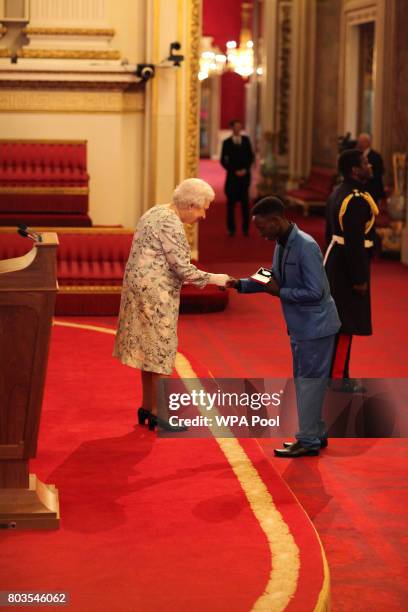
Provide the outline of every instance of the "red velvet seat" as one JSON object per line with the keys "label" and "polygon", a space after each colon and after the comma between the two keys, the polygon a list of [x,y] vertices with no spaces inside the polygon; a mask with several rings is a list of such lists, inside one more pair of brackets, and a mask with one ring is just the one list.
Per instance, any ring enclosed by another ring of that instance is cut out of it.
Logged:
{"label": "red velvet seat", "polygon": [[[41,225],[45,220],[34,216],[48,214],[47,225],[64,225],[58,215],[67,215],[71,217],[70,225],[92,225],[88,213],[88,187],[89,177],[86,167],[86,142],[82,141],[52,142],[22,141],[0,141],[0,224],[21,223]],[[27,212],[32,214],[27,218]]]}
{"label": "red velvet seat", "polygon": [[[112,228],[93,228],[88,230],[82,231],[56,229],[60,243],[57,252],[57,276],[60,290],[57,296],[56,315],[115,315],[119,312],[121,285],[133,237],[133,231]],[[184,285],[181,292],[180,311],[188,313],[221,311],[226,308],[228,301],[228,292],[210,285],[202,289],[189,285]],[[23,254],[32,248],[32,242],[13,233],[0,233],[0,259],[12,258]]]}
{"label": "red velvet seat", "polygon": [[330,194],[333,188],[336,172],[331,169],[314,166],[309,176],[305,182],[295,189],[288,190],[285,195],[289,204],[298,205],[303,206],[304,216],[308,215],[310,206],[314,206],[321,207],[325,205]]}

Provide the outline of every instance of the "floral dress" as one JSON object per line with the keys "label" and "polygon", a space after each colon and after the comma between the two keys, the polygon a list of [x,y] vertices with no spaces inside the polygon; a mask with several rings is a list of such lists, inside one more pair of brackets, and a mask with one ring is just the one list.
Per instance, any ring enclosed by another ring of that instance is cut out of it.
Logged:
{"label": "floral dress", "polygon": [[113,355],[126,365],[148,371],[163,374],[171,374],[174,365],[177,349],[177,326],[179,311],[180,291],[183,283],[191,283],[203,288],[209,281],[211,274],[198,270],[190,261],[190,250],[183,225],[177,214],[167,205],[156,205],[142,216],[137,226],[124,276],[118,325]]}

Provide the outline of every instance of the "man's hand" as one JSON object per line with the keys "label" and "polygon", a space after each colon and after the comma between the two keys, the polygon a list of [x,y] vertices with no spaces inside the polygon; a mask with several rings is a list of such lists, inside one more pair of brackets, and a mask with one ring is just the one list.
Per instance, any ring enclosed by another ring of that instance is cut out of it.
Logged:
{"label": "man's hand", "polygon": [[240,169],[235,171],[236,176],[241,177],[245,176],[247,172],[246,169]]}
{"label": "man's hand", "polygon": [[279,296],[280,290],[280,288],[275,279],[272,277],[270,281],[265,285],[265,291],[270,294],[275,296]]}
{"label": "man's hand", "polygon": [[357,293],[362,296],[366,295],[368,290],[368,284],[366,281],[365,283],[357,284],[353,285],[353,290]]}

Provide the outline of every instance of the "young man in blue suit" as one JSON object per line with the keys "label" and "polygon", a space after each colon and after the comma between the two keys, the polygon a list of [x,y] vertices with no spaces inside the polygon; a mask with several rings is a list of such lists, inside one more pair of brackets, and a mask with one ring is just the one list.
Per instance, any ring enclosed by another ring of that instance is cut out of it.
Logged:
{"label": "young man in blue suit", "polygon": [[327,447],[327,432],[321,415],[325,392],[330,373],[336,332],[340,329],[340,323],[335,304],[330,294],[329,285],[323,265],[323,259],[319,246],[311,236],[303,232],[286,218],[282,201],[276,197],[265,197],[252,208],[253,221],[263,238],[277,242],[272,265],[272,278],[265,286],[251,279],[230,280],[226,285],[235,288],[241,293],[265,292],[280,299],[289,334],[293,359],[293,374],[295,381],[299,427],[299,431],[296,435],[296,443],[284,443],[285,449],[275,449],[275,456],[293,458],[319,454],[320,449]]}

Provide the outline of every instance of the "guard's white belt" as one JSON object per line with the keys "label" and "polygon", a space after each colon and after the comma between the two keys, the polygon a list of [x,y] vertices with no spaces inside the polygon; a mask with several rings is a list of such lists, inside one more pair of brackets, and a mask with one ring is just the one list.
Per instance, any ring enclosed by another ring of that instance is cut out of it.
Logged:
{"label": "guard's white belt", "polygon": [[[332,242],[342,245],[344,245],[345,244],[344,237],[335,235],[333,235],[332,238]],[[374,246],[374,245],[373,241],[369,240],[364,240],[364,247],[366,248],[370,248]]]}
{"label": "guard's white belt", "polygon": [[[330,253],[334,245],[337,244],[344,245],[345,243],[344,237],[335,235],[333,235],[332,238],[331,242],[325,254],[324,260],[323,263],[325,265],[328,259]],[[373,241],[369,240],[364,240],[364,247],[366,248],[370,248],[374,246],[374,245]]]}

